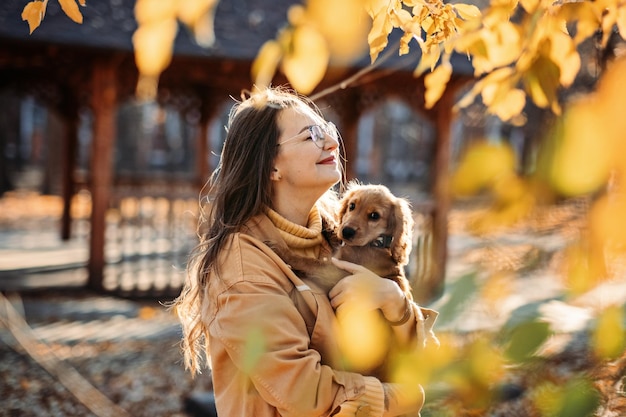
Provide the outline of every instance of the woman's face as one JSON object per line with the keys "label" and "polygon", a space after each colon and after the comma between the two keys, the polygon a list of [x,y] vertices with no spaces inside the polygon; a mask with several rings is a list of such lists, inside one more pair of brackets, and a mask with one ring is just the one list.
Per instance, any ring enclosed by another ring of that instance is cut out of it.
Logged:
{"label": "woman's face", "polygon": [[[301,192],[309,191],[321,195],[341,179],[341,171],[339,161],[339,144],[336,135],[328,135],[329,126],[313,112],[307,108],[303,109],[288,108],[281,111],[277,120],[278,127],[281,134],[278,140],[279,148],[274,164],[275,171],[272,179]],[[324,138],[316,143],[311,138],[310,126],[321,126]]]}

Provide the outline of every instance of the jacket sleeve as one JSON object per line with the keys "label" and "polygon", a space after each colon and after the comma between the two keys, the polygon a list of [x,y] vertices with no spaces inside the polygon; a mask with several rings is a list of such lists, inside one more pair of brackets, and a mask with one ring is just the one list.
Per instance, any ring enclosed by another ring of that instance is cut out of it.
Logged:
{"label": "jacket sleeve", "polygon": [[358,415],[383,416],[384,394],[382,385],[377,379],[353,373],[338,371],[321,364],[321,357],[317,351],[309,347],[309,338],[305,322],[284,288],[274,282],[270,275],[249,276],[235,283],[218,297],[217,313],[210,326],[211,338],[218,338],[244,379],[251,383],[264,401],[274,406],[282,416],[321,416],[326,415],[355,416],[359,410],[369,410],[369,414]]}

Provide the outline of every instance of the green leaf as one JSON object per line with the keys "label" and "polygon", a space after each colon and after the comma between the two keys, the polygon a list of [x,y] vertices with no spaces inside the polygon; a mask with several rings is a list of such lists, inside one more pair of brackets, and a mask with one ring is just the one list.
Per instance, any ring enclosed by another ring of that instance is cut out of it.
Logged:
{"label": "green leaf", "polygon": [[476,281],[476,273],[469,273],[457,279],[454,283],[449,286],[446,291],[449,295],[447,302],[442,306],[438,308],[439,314],[437,321],[439,325],[444,325],[451,322],[460,315],[463,309],[472,299],[472,295],[476,294],[478,287]]}
{"label": "green leaf", "polygon": [[563,398],[563,405],[556,417],[590,417],[594,416],[595,410],[599,407],[600,397],[590,380],[580,378],[568,382],[565,387]]}
{"label": "green leaf", "polygon": [[523,362],[529,359],[535,354],[537,350],[551,334],[549,323],[534,321],[523,323],[513,328],[511,332],[507,335],[508,343],[505,353],[507,357],[515,362]]}

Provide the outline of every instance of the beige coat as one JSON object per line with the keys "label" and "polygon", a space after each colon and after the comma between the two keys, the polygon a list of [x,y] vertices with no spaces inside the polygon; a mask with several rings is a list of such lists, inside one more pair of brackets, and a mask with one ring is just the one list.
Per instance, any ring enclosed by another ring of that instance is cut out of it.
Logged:
{"label": "beige coat", "polygon": [[[304,283],[263,241],[280,241],[281,237],[271,221],[264,214],[251,219],[243,231],[234,235],[220,257],[218,271],[210,274],[202,317],[209,333],[210,358],[218,415],[226,417],[319,416],[336,415],[354,415],[359,408],[359,415],[381,416],[384,396],[382,385],[377,379],[342,370],[338,347],[333,332],[336,321],[333,310],[326,295],[317,291],[311,283]],[[324,242],[322,256],[330,256],[330,247]]]}

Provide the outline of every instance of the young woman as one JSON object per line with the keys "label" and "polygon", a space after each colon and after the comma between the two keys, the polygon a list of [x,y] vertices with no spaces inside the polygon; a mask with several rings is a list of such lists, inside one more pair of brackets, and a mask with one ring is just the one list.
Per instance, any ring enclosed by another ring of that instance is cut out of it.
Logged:
{"label": "young woman", "polygon": [[183,325],[183,346],[187,366],[194,372],[199,371],[201,355],[208,354],[218,415],[226,417],[307,416],[390,416],[419,411],[424,401],[422,387],[388,383],[344,369],[335,331],[337,326],[335,312],[365,287],[370,288],[365,302],[372,310],[379,309],[392,326],[395,342],[408,348],[421,348],[432,335],[432,319],[425,321],[420,308],[407,300],[394,282],[377,276],[361,266],[336,260],[335,264],[353,274],[340,281],[328,294],[317,290],[314,282],[302,281],[265,243],[270,242],[286,245],[293,251],[311,257],[331,257],[331,248],[326,237],[331,224],[334,195],[332,187],[341,182],[342,172],[338,134],[332,124],[326,122],[315,105],[303,97],[280,87],[253,94],[233,107],[219,166],[209,180],[207,202],[200,224],[201,242],[189,264],[189,280],[174,305]]}

